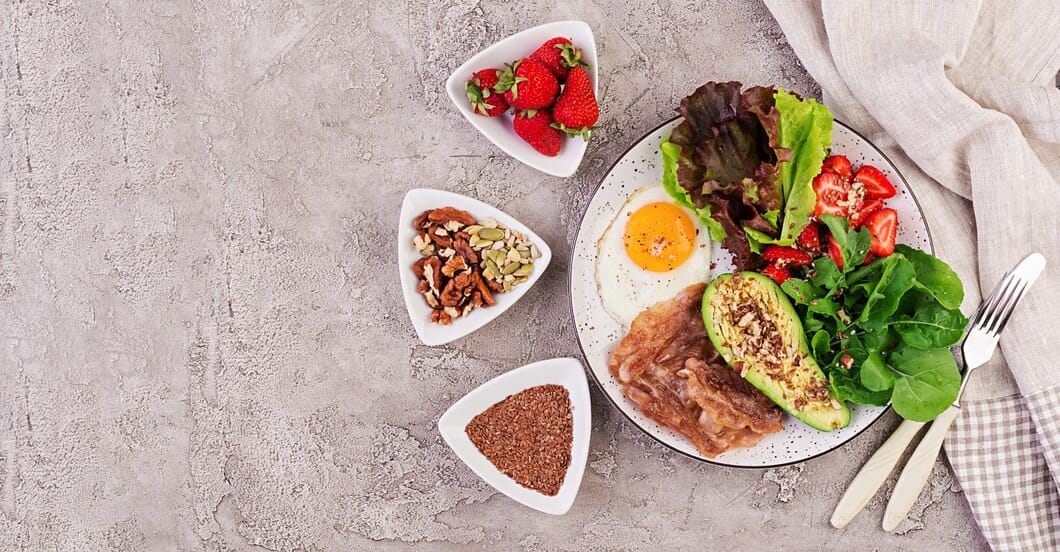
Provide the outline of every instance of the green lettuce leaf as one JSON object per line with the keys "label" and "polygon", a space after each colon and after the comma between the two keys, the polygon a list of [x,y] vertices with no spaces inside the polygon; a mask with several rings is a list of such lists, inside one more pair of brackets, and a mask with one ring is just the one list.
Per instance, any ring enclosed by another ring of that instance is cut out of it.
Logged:
{"label": "green lettuce leaf", "polygon": [[790,246],[808,224],[815,205],[816,196],[812,188],[812,180],[820,172],[823,161],[831,145],[833,117],[826,107],[812,99],[802,99],[781,89],[774,95],[776,108],[781,115],[777,125],[779,147],[791,149],[791,160],[780,164],[781,189],[784,199],[784,214],[777,243]]}

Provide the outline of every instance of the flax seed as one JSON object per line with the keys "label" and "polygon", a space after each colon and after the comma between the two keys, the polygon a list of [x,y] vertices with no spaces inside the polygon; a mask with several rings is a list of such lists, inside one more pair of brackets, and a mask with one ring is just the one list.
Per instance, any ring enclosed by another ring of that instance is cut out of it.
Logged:
{"label": "flax seed", "polygon": [[473,418],[465,430],[472,443],[501,471],[523,486],[549,496],[557,495],[570,465],[573,434],[573,420],[569,392],[561,385],[549,384],[532,387],[510,396],[495,404]]}

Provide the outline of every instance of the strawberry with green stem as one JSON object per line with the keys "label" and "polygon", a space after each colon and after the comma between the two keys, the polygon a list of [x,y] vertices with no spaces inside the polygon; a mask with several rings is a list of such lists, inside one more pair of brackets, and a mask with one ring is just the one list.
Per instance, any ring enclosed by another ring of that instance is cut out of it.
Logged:
{"label": "strawberry with green stem", "polygon": [[570,39],[562,37],[556,37],[547,41],[531,54],[528,58],[540,63],[550,70],[559,82],[563,83],[567,79],[569,70],[574,67],[580,66],[585,67],[590,67],[581,57],[581,49],[575,48]]}
{"label": "strawberry with green stem", "polygon": [[559,92],[559,83],[549,69],[540,63],[530,59],[525,58],[512,64],[506,64],[506,69],[498,75],[499,80],[493,91],[504,93],[505,99],[509,105],[518,110],[528,110],[545,108],[551,105]]}
{"label": "strawberry with green stem", "polygon": [[589,132],[594,129],[599,117],[599,108],[591,80],[585,68],[579,66],[571,69],[568,75],[566,85],[553,107],[553,115],[555,119],[553,127],[564,132],[570,137],[580,136],[588,141]]}
{"label": "strawberry with green stem", "polygon": [[477,114],[489,117],[496,117],[506,112],[510,106],[502,94],[493,90],[499,79],[500,70],[491,68],[478,71],[466,82],[466,94],[474,112]]}

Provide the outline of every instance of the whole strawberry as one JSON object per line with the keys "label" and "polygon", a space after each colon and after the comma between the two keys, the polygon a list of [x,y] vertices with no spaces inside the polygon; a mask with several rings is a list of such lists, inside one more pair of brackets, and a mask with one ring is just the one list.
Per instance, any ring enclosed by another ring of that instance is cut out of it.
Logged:
{"label": "whole strawberry", "polygon": [[509,106],[503,95],[493,90],[499,79],[500,70],[491,68],[478,71],[466,82],[466,93],[474,112],[482,116],[493,117],[498,116],[506,112]]}
{"label": "whole strawberry", "polygon": [[559,83],[547,67],[538,62],[525,58],[512,64],[506,65],[506,70],[499,75],[499,81],[493,90],[504,93],[507,103],[518,110],[527,110],[538,109],[550,106],[555,99],[559,91]]}
{"label": "whole strawberry", "polygon": [[517,111],[514,118],[514,129],[516,134],[542,154],[552,157],[559,154],[564,136],[562,132],[552,127],[553,119],[551,112],[546,109],[537,110]]}
{"label": "whole strawberry", "polygon": [[599,117],[599,109],[588,73],[583,67],[575,67],[570,70],[565,87],[553,107],[553,114],[555,121],[552,126],[566,133],[572,137],[581,135],[583,139],[588,140],[589,131],[594,129],[594,125]]}
{"label": "whole strawberry", "polygon": [[581,50],[573,46],[571,40],[561,37],[556,37],[547,41],[530,55],[529,59],[539,62],[550,70],[560,83],[565,82],[570,68],[578,66],[588,67],[587,63],[581,58]]}

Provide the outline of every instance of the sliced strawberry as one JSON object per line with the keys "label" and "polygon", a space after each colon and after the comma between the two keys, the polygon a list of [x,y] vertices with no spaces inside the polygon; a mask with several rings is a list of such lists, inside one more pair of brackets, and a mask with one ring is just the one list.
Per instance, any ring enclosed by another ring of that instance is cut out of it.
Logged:
{"label": "sliced strawberry", "polygon": [[835,263],[840,270],[844,268],[844,263],[841,251],[834,237],[829,233],[828,240],[828,255]]}
{"label": "sliced strawberry", "polygon": [[868,229],[871,235],[870,252],[878,256],[888,256],[894,253],[898,220],[896,211],[889,208],[885,208],[872,213],[865,222],[865,225]]}
{"label": "sliced strawberry", "polygon": [[814,216],[818,217],[822,214],[831,214],[844,217],[849,215],[849,204],[851,196],[851,186],[838,175],[834,173],[822,173],[813,180],[812,185],[816,198]]}
{"label": "sliced strawberry", "polygon": [[820,231],[817,223],[811,221],[803,230],[797,238],[798,245],[804,250],[814,254],[820,253]]}
{"label": "sliced strawberry", "polygon": [[884,199],[892,197],[897,193],[894,187],[880,170],[870,165],[864,165],[858,169],[853,181],[863,184],[865,191],[865,198]]}
{"label": "sliced strawberry", "polygon": [[799,267],[808,265],[813,261],[809,254],[792,247],[786,247],[774,245],[770,245],[765,248],[762,255],[764,259],[780,267]]}
{"label": "sliced strawberry", "polygon": [[867,253],[862,265],[867,265],[871,262],[877,257],[875,256],[871,251]]}
{"label": "sliced strawberry", "polygon": [[854,172],[851,164],[847,157],[840,155],[833,155],[825,159],[822,166],[821,172],[837,174],[849,183],[854,177]]}
{"label": "sliced strawberry", "polygon": [[770,264],[761,270],[762,274],[767,276],[773,280],[778,284],[782,284],[785,281],[790,278],[791,275],[787,268],[785,268],[776,264]]}
{"label": "sliced strawberry", "polygon": [[882,199],[865,199],[857,211],[853,213],[849,216],[849,221],[852,227],[857,228],[861,227],[869,215],[883,207],[884,203]]}

